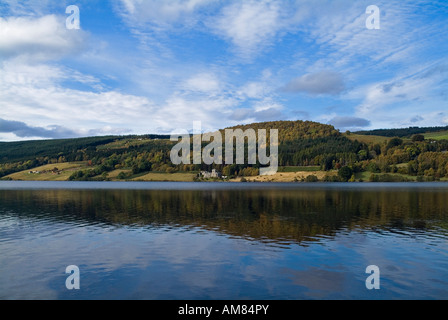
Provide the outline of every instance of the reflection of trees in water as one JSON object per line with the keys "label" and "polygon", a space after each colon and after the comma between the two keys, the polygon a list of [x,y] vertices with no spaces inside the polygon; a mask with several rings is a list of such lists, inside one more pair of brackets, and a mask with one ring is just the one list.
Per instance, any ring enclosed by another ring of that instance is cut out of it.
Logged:
{"label": "reflection of trees in water", "polygon": [[23,216],[39,219],[39,215],[44,215],[47,219],[84,221],[122,225],[155,226],[192,226],[247,238],[262,239],[269,241],[295,241],[300,242],[322,236],[331,236],[343,229],[368,229],[375,228],[397,230],[409,229],[414,230],[431,228],[436,224],[446,228],[448,217],[448,201],[447,192],[439,191],[403,191],[386,190],[373,191],[333,190],[275,189],[271,190],[243,190],[165,191],[143,190],[126,190],[82,191],[78,190],[32,191],[4,191],[0,192],[1,208],[5,211],[19,212]]}

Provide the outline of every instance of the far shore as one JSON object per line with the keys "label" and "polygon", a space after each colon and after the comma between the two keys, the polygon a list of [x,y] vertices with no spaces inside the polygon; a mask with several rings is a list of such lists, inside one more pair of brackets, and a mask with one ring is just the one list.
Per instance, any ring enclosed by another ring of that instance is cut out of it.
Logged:
{"label": "far shore", "polygon": [[[130,169],[121,168],[96,176],[92,176],[87,179],[71,179],[72,175],[81,170],[87,170],[92,169],[84,162],[68,162],[66,163],[49,164],[32,169],[14,173],[4,177],[0,180],[5,181],[106,181],[157,182],[231,182],[235,183],[246,182],[284,183],[325,182],[339,182],[337,170],[326,171],[318,170],[318,167],[281,167],[276,174],[264,176],[241,176],[228,178],[224,179],[220,178],[201,178],[199,172],[175,172],[171,173],[163,172],[143,172],[135,175]],[[434,178],[420,176],[420,177],[413,176],[396,173],[382,173],[358,172],[353,175],[349,182],[431,182],[435,180]],[[447,182],[448,179],[442,178],[441,182]]]}
{"label": "far shore", "polygon": [[[305,182],[305,179],[310,176],[315,176],[319,181],[323,181],[326,176],[337,176],[337,171],[332,171],[328,172],[322,171],[299,171],[297,172],[278,172],[273,175],[260,176],[244,177],[244,179],[248,182]],[[240,182],[243,177],[239,177],[234,179],[230,179],[229,181],[234,182]]]}

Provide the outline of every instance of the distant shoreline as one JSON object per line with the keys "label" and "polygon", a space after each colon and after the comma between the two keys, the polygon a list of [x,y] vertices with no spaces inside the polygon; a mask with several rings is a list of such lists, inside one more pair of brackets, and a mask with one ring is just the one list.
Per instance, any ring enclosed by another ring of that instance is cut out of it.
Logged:
{"label": "distant shoreline", "polygon": [[61,181],[49,180],[4,180],[0,179],[0,183],[14,183],[18,182],[23,183],[38,183],[42,182],[46,183],[50,182],[59,183],[89,183],[93,184],[98,183],[110,184],[115,183],[162,183],[173,183],[196,184],[289,184],[300,185],[307,184],[305,185],[326,184],[349,184],[347,185],[356,184],[426,184],[432,183],[441,184],[448,184],[448,181],[355,181],[351,182],[347,181],[337,181],[333,182],[327,181],[318,181],[314,182],[300,181],[268,181],[250,180],[242,181],[237,179],[227,180],[211,180],[189,181],[158,180],[89,180],[71,181],[65,180]]}
{"label": "distant shoreline", "polygon": [[[279,171],[273,175],[259,176],[233,176],[226,179],[220,178],[221,174],[212,178],[201,176],[201,172],[196,171],[172,172],[173,173],[152,171],[135,174],[128,168],[121,168],[88,177],[74,177],[76,173],[88,170],[93,170],[84,162],[68,162],[66,163],[50,164],[10,174],[0,180],[5,181],[87,181],[97,182],[99,181],[134,182],[207,182],[258,183],[262,182],[273,183],[311,183],[328,182],[332,183],[341,182],[382,182],[429,182],[438,181],[434,177],[416,176],[407,175],[399,173],[374,173],[367,171],[357,172],[352,174],[344,179],[341,179],[339,170],[332,170],[324,171],[315,166],[305,167],[281,167]],[[448,182],[448,178],[441,178],[440,182]]]}

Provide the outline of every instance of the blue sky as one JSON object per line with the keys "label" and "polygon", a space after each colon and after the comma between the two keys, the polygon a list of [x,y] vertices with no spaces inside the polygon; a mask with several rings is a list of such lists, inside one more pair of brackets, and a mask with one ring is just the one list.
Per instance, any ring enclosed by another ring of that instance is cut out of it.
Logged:
{"label": "blue sky", "polygon": [[[448,126],[448,1],[310,0],[128,0],[32,1],[0,0],[0,141],[6,141],[116,134],[168,133],[192,129],[193,121],[202,121],[202,128],[207,131],[244,123],[278,120],[308,120],[331,124],[341,130],[350,130],[418,126]],[[75,4],[80,10],[80,30],[66,28],[66,8]],[[380,29],[367,29],[366,7],[376,5],[380,10]]]}

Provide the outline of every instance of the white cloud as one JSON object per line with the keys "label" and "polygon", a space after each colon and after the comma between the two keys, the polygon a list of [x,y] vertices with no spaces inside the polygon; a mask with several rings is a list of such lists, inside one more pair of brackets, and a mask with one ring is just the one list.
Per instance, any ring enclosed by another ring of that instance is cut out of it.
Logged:
{"label": "white cloud", "polygon": [[281,12],[281,3],[277,1],[261,0],[262,1],[249,0],[234,2],[224,8],[219,16],[210,20],[208,24],[211,29],[219,35],[231,41],[236,47],[241,55],[245,57],[249,57],[257,50],[270,44],[274,37],[279,31],[282,25]]}
{"label": "white cloud", "polygon": [[361,90],[365,92],[361,94],[365,97],[361,105],[357,108],[358,114],[362,115],[367,114],[376,113],[391,105],[396,105],[400,103],[411,103],[414,101],[418,101],[422,102],[430,97],[432,89],[436,83],[434,79],[409,78],[407,79],[395,79],[391,81],[383,82],[369,85],[365,88]]}
{"label": "white cloud", "polygon": [[221,96],[208,98],[203,98],[191,97],[187,98],[178,96],[173,96],[166,101],[166,103],[162,105],[160,114],[166,122],[164,129],[169,128],[169,132],[178,129],[191,130],[193,125],[193,121],[202,121],[202,130],[210,132],[221,129],[227,125],[232,124],[231,119],[227,120],[234,109],[239,105],[239,101],[235,99]]}
{"label": "white cloud", "polygon": [[81,30],[70,30],[66,29],[64,18],[56,15],[48,15],[39,18],[27,17],[16,17],[0,18],[0,57],[4,58],[19,58],[27,60],[31,59],[36,60],[49,60],[56,59],[68,54],[79,52],[84,48],[84,42],[87,34]]}
{"label": "white cloud", "polygon": [[346,95],[345,99],[361,99],[361,103],[356,108],[355,112],[356,116],[370,119],[372,123],[375,127],[408,126],[416,125],[416,119],[419,126],[426,126],[443,125],[443,117],[442,113],[446,112],[446,98],[441,90],[443,83],[448,75],[446,65],[442,63],[429,66],[417,70],[413,69],[392,79],[374,83],[359,87]]}
{"label": "white cloud", "polygon": [[201,73],[196,75],[195,75],[186,81],[184,85],[185,90],[189,91],[193,91],[211,94],[221,92],[221,84],[218,78],[214,74],[208,73]]}
{"label": "white cloud", "polygon": [[238,90],[238,95],[243,98],[258,99],[262,98],[269,94],[271,90],[272,89],[268,88],[267,84],[263,82],[249,82],[244,85]]}
{"label": "white cloud", "polygon": [[[20,121],[33,128],[45,128],[41,132],[45,134],[52,134],[48,130],[56,133],[60,124],[68,131],[82,135],[86,135],[92,130],[98,130],[108,126],[112,127],[111,132],[116,132],[117,128],[128,132],[130,124],[138,124],[136,130],[141,130],[143,126],[150,124],[150,116],[155,108],[154,104],[147,98],[124,94],[114,91],[97,92],[76,90],[63,87],[59,84],[66,79],[97,82],[90,76],[76,72],[76,77],[72,79],[71,70],[47,65],[26,65],[14,59],[3,64],[0,68],[0,118],[10,121]],[[148,123],[143,122],[148,118]]]}
{"label": "white cloud", "polygon": [[[204,131],[216,130],[227,124],[233,124],[231,120],[226,120],[233,109],[239,105],[240,101],[221,93],[218,80],[211,74],[201,74],[186,81],[200,92],[191,92],[187,94],[179,94],[173,93],[163,101],[156,104],[147,97],[121,93],[117,91],[107,91],[93,92],[67,88],[60,84],[67,79],[93,85],[102,85],[99,80],[79,72],[73,77],[70,69],[42,64],[29,65],[17,60],[11,60],[0,66],[0,105],[4,106],[0,111],[0,119],[5,119],[12,129],[8,132],[3,131],[0,135],[0,140],[11,140],[13,131],[22,136],[31,133],[41,133],[43,137],[55,137],[59,134],[86,136],[99,134],[158,133],[169,133],[176,129],[191,129],[194,121],[202,121]],[[211,85],[203,80],[206,78],[216,79],[216,83]],[[217,94],[208,94],[211,90],[216,90]]]}
{"label": "white cloud", "polygon": [[173,25],[179,24],[182,25],[194,24],[196,20],[195,16],[198,10],[207,5],[216,1],[213,0],[166,0],[162,1],[158,0],[148,0],[144,1],[140,0],[120,0],[119,3],[120,11],[127,20],[130,23],[134,26],[149,24],[156,25],[162,28],[169,28]]}
{"label": "white cloud", "polygon": [[320,57],[307,57],[305,52],[298,52],[298,56],[307,60],[307,72],[316,72],[330,67],[354,78],[385,69],[391,66],[410,65],[411,61],[421,61],[422,54],[433,45],[434,37],[447,29],[445,21],[428,20],[429,15],[441,9],[438,5],[426,3],[424,5],[426,11],[422,13],[420,6],[424,3],[408,0],[398,1],[389,1],[379,0],[375,3],[381,11],[381,30],[370,30],[366,28],[365,23],[368,16],[365,12],[368,3],[360,1],[344,0],[336,1],[314,0],[301,3],[301,7],[307,9],[306,23],[300,29],[307,39],[320,47],[320,52],[326,53]]}
{"label": "white cloud", "polygon": [[259,101],[254,104],[254,110],[258,112],[269,110],[282,110],[284,106],[274,100],[273,98],[268,97],[261,100]]}
{"label": "white cloud", "polygon": [[50,7],[54,5],[64,5],[63,1],[42,0],[37,1],[33,0],[2,0],[2,6],[4,7],[0,6],[0,14],[2,11],[2,9],[9,14],[24,16],[39,16],[44,15],[44,12]]}
{"label": "white cloud", "polygon": [[[435,43],[443,43],[446,28],[438,21],[432,23],[410,1],[393,2],[380,0],[376,3],[383,12],[381,30],[367,30],[365,26],[365,3],[351,0],[247,0],[114,0],[116,15],[107,18],[119,28],[106,31],[92,28],[93,36],[103,47],[86,52],[87,32],[80,30],[66,30],[65,2],[4,0],[11,12],[0,5],[0,79],[0,118],[9,121],[19,121],[32,128],[52,130],[56,124],[78,133],[87,134],[167,132],[174,128],[191,128],[193,120],[201,120],[205,126],[216,129],[231,125],[235,122],[277,119],[295,111],[303,117],[315,117],[329,105],[344,106],[343,115],[372,120],[372,124],[386,127],[415,120],[417,115],[425,115],[418,125],[432,121],[440,122],[448,116],[439,114],[447,104],[442,95],[446,73],[443,68],[427,69],[423,72],[422,62],[443,58],[443,50],[432,50]],[[289,91],[310,93],[310,96],[284,94],[276,89],[289,82]],[[426,2],[423,9],[430,14],[437,6]],[[321,117],[325,123],[341,114],[332,114]],[[77,60],[65,60],[78,51],[82,54]],[[80,2],[82,19],[87,0]],[[240,60],[229,54],[225,47],[230,47]],[[310,113],[300,111],[311,104]],[[133,34],[141,42],[126,38]],[[89,4],[86,8],[95,8],[95,4]],[[1,135],[11,137],[10,132]]]}
{"label": "white cloud", "polygon": [[2,71],[0,74],[0,82],[5,90],[7,88],[11,89],[16,87],[19,88],[22,86],[29,86],[31,85],[40,88],[44,88],[52,84],[56,81],[63,79],[66,76],[60,68],[43,64],[24,64],[17,60],[10,60],[3,63]]}
{"label": "white cloud", "polygon": [[271,98],[265,98],[254,103],[254,105],[250,108],[240,108],[232,110],[231,114],[229,115],[229,119],[235,121],[240,124],[243,122],[249,123],[250,122],[271,121],[278,120],[284,120],[285,115],[283,113],[284,106]]}
{"label": "white cloud", "polygon": [[166,36],[168,32],[175,30],[184,32],[194,30],[203,33],[216,35],[232,44],[239,57],[250,59],[260,50],[264,49],[277,40],[277,36],[283,36],[284,32],[297,29],[297,24],[305,18],[300,6],[291,1],[273,0],[235,0],[229,1],[207,0],[170,0],[166,1],[152,0],[116,0],[116,10],[130,27],[133,34],[141,41],[142,47],[153,49],[157,48],[164,54],[170,54],[162,44],[166,39],[162,35]]}

